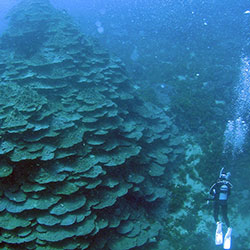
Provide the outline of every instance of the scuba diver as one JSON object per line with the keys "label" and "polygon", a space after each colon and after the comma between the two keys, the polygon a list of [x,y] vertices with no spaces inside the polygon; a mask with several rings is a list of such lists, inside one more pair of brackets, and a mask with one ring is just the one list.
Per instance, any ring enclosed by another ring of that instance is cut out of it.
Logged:
{"label": "scuba diver", "polygon": [[223,172],[225,168],[222,168],[218,179],[211,187],[209,191],[209,193],[212,197],[213,198],[207,200],[213,200],[214,202],[214,217],[217,227],[216,229],[215,242],[216,245],[220,245],[223,244],[223,238],[222,223],[219,219],[219,215],[220,209],[224,221],[227,227],[227,232],[224,239],[224,249],[230,249],[231,245],[231,236],[232,228],[230,227],[230,223],[227,214],[227,207],[228,209],[227,201],[232,189],[233,185],[229,182],[230,172],[226,173]]}

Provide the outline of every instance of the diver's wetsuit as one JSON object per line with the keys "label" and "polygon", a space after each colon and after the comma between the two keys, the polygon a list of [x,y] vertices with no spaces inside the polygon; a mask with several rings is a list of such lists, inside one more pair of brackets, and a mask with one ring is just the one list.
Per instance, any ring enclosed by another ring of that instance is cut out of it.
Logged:
{"label": "diver's wetsuit", "polygon": [[227,214],[227,202],[228,196],[229,196],[231,191],[232,185],[229,181],[225,180],[220,180],[220,178],[217,182],[212,185],[209,192],[214,198],[213,197],[214,203],[214,216],[215,222],[218,222],[219,220],[218,215],[219,217],[219,209],[221,208],[222,215],[227,227],[230,227],[230,223]]}

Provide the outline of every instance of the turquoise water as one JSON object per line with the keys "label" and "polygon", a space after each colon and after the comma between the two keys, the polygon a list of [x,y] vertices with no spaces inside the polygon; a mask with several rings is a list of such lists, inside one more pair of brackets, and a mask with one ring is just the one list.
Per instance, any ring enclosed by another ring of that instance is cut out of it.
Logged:
{"label": "turquoise water", "polygon": [[2,164],[0,175],[1,196],[0,207],[0,249],[64,249],[117,250],[136,249],[159,250],[163,249],[186,250],[215,249],[214,242],[215,227],[212,205],[206,205],[207,193],[211,184],[216,180],[222,167],[231,172],[231,181],[234,186],[229,202],[228,214],[233,228],[232,250],[248,250],[249,220],[249,119],[249,28],[250,14],[249,4],[246,0],[228,1],[112,0],[50,0],[40,0],[8,1],[0,2],[0,98],[0,153]]}

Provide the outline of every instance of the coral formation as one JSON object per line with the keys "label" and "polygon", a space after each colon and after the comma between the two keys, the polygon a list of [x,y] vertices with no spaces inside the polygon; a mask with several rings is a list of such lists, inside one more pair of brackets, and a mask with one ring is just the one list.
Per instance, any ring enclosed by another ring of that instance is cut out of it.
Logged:
{"label": "coral formation", "polygon": [[9,27],[0,40],[0,122],[1,126],[0,141],[1,168],[0,172],[1,198],[0,207],[1,247],[8,249],[18,246],[24,249],[49,250],[56,249],[132,249],[149,244],[153,238],[158,236],[161,226],[159,222],[146,218],[144,205],[136,202],[137,198],[150,203],[165,197],[168,190],[161,183],[161,179],[164,175],[166,168],[172,164],[181,152],[181,141],[176,127],[163,110],[150,103],[145,102],[135,95],[124,66],[118,58],[111,56],[79,31],[67,14],[56,11],[47,0],[24,0],[11,11]]}

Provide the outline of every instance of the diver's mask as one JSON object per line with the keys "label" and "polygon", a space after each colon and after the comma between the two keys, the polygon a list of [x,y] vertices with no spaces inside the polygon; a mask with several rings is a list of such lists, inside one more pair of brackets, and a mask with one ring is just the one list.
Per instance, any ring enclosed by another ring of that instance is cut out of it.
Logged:
{"label": "diver's mask", "polygon": [[230,172],[224,173],[223,174],[224,168],[224,166],[220,171],[219,179],[222,180],[228,180],[230,178],[231,174]]}

